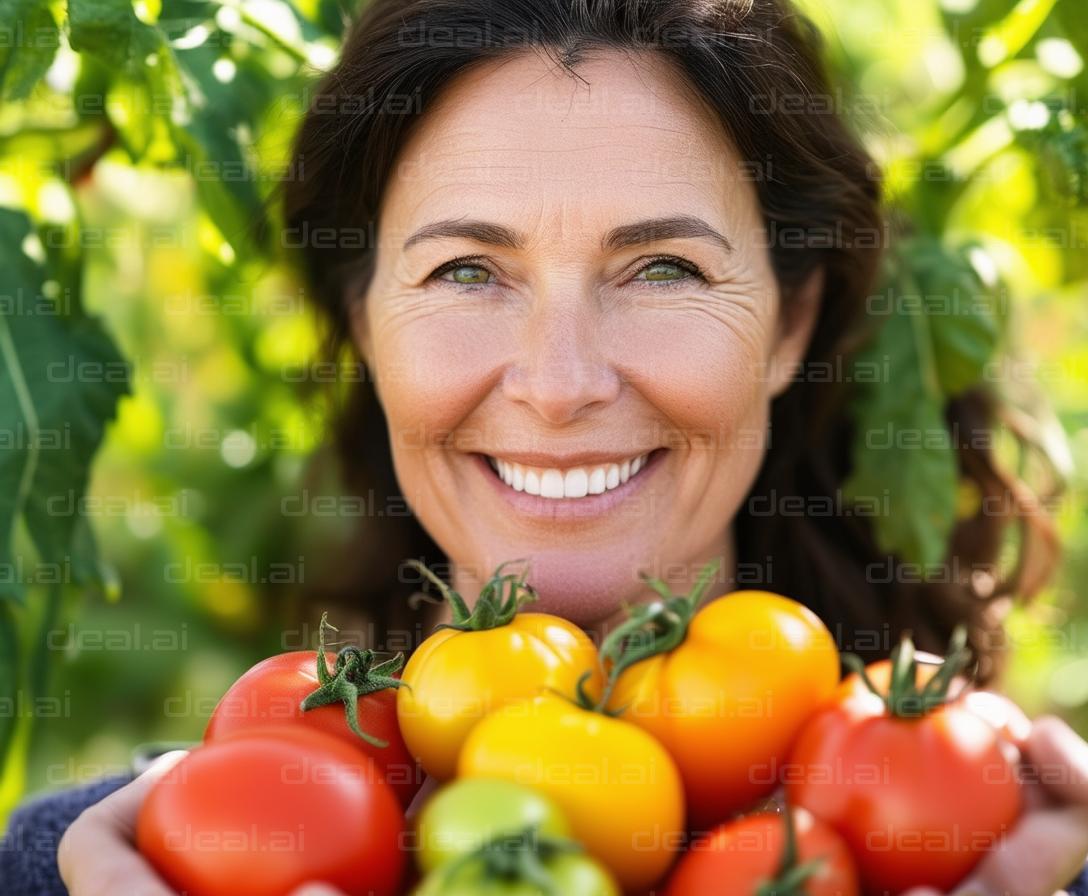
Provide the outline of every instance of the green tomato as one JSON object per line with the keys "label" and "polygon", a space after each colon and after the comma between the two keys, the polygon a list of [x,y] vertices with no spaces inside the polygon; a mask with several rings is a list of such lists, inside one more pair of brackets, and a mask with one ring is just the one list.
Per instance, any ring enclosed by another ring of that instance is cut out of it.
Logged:
{"label": "green tomato", "polygon": [[449,875],[446,868],[440,868],[428,874],[414,892],[412,896],[552,896],[557,893],[563,896],[621,896],[621,890],[611,874],[595,860],[583,854],[561,854],[547,861],[545,868],[552,882],[551,892],[547,893],[538,885],[528,880],[487,878],[482,862],[469,862]]}
{"label": "green tomato", "polygon": [[456,780],[437,791],[422,808],[416,820],[415,839],[417,863],[422,873],[427,874],[450,860],[479,849],[488,841],[506,834],[518,833],[535,824],[540,835],[570,837],[570,829],[561,811],[547,796],[528,786],[497,778],[471,777]]}

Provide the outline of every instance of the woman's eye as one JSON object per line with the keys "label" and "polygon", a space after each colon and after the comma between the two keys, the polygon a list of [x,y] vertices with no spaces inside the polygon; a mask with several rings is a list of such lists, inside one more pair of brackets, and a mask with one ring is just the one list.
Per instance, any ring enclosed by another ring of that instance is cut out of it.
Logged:
{"label": "woman's eye", "polygon": [[489,271],[482,267],[474,265],[461,265],[448,271],[449,278],[454,282],[464,284],[480,284],[487,283],[491,276]]}
{"label": "woman's eye", "polygon": [[649,264],[640,271],[645,280],[652,282],[662,282],[679,281],[698,274],[698,271],[675,262],[660,260]]}

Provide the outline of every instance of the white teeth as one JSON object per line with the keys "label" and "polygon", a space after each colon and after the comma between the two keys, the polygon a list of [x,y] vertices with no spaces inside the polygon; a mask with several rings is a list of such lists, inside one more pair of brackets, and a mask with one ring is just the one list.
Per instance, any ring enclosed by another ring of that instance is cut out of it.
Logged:
{"label": "white teeth", "polygon": [[488,462],[506,484],[517,491],[552,499],[569,498],[582,498],[588,495],[596,495],[615,488],[636,474],[646,465],[648,453],[620,463],[614,463],[592,467],[581,467],[563,471],[553,468],[545,470],[529,468],[488,456]]}
{"label": "white teeth", "polygon": [[613,463],[608,466],[606,476],[606,489],[615,489],[620,483],[620,468],[618,464]]}
{"label": "white teeth", "polygon": [[585,497],[588,492],[588,476],[585,470],[581,468],[576,468],[567,472],[564,478],[564,497],[576,498]]}
{"label": "white teeth", "polygon": [[599,494],[604,492],[606,488],[606,475],[604,467],[596,467],[589,476],[587,488],[589,494]]}
{"label": "white teeth", "polygon": [[541,486],[540,479],[536,472],[530,470],[526,472],[524,487],[525,492],[532,495],[540,495],[541,491]]}
{"label": "white teeth", "polygon": [[547,498],[564,498],[564,478],[560,471],[556,469],[548,469],[543,474],[541,478],[540,495]]}

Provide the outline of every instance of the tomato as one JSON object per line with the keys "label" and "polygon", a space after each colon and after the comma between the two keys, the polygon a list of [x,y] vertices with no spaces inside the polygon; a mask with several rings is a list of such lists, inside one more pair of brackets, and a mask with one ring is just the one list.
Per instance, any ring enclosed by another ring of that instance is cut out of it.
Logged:
{"label": "tomato", "polygon": [[554,802],[538,790],[503,778],[465,777],[444,786],[429,799],[418,816],[414,833],[417,864],[426,875],[415,896],[437,896],[441,894],[513,894],[517,896],[546,893],[582,896],[620,896],[617,885],[609,872],[594,860],[581,854],[581,847],[569,838],[570,828],[564,816]]}
{"label": "tomato", "polygon": [[[627,630],[620,629],[602,645],[602,655],[619,662],[620,672],[608,702],[609,708],[655,735],[674,757],[683,779],[691,826],[703,830],[772,792],[776,784],[769,770],[782,764],[798,731],[816,707],[832,694],[841,674],[838,654],[831,634],[811,610],[785,597],[761,591],[742,591],[724,595],[694,612],[707,577],[707,572],[689,598],[673,596],[637,610]],[[646,632],[647,621],[659,627],[647,649],[617,650],[623,637]],[[680,642],[665,653],[655,652],[671,640]]]}
{"label": "tomato", "polygon": [[552,800],[533,788],[504,779],[471,777],[453,781],[436,792],[425,804],[417,816],[414,833],[416,862],[422,872],[426,873],[453,859],[479,849],[493,838],[509,833],[518,833],[530,828],[545,836],[570,837],[570,828],[562,813]]}
{"label": "tomato", "polygon": [[[359,730],[385,746],[367,740],[354,731],[342,700],[303,711],[301,702],[322,686],[317,668],[318,651],[296,651],[273,656],[252,667],[235,682],[216,706],[205,731],[205,743],[211,743],[225,736],[256,727],[283,726],[308,728],[333,735],[369,757],[382,777],[395,791],[402,805],[407,808],[422,784],[423,774],[405,745],[397,724],[395,688],[390,686],[354,698]],[[345,647],[340,656],[325,652],[326,663],[345,663],[340,657],[366,660],[368,653]],[[381,686],[386,676],[368,668],[358,674]]]}
{"label": "tomato", "polygon": [[962,655],[963,633],[960,629],[942,671],[925,673],[928,685],[911,659],[910,639],[904,639],[890,661],[865,670],[880,694],[871,692],[856,671],[843,682],[832,700],[805,725],[782,772],[789,802],[808,809],[836,829],[851,847],[864,888],[871,891],[897,893],[919,885],[947,891],[962,880],[987,850],[1000,847],[1021,806],[1021,792],[1012,763],[1000,747],[998,731],[959,699],[949,699],[946,691]]}
{"label": "tomato", "polygon": [[543,864],[550,884],[548,888],[524,877],[507,878],[488,876],[484,866],[477,862],[467,864],[448,875],[443,867],[430,873],[414,892],[413,896],[621,896],[620,891],[611,875],[599,864],[586,856],[562,854]]}
{"label": "tomato", "polygon": [[600,713],[589,711],[555,694],[546,694],[505,706],[475,726],[466,739],[457,765],[458,776],[496,776],[529,785],[550,796],[565,814],[578,841],[613,872],[625,888],[649,887],[667,871],[684,831],[684,790],[674,762],[661,744],[641,728]]}
{"label": "tomato", "polygon": [[392,896],[398,889],[406,861],[398,843],[404,829],[404,817],[393,790],[375,777],[371,765],[355,748],[330,735],[300,728],[283,727],[248,731],[195,749],[149,791],[138,815],[135,840],[139,849],[174,890],[193,896],[284,896],[306,881],[321,880],[340,888],[347,896]]}
{"label": "tomato", "polygon": [[[761,887],[768,888],[779,896],[804,893],[808,896],[855,896],[858,892],[857,873],[846,844],[832,829],[803,809],[795,809],[791,811],[795,834],[795,853],[783,868],[783,855],[788,845],[784,813],[760,812],[721,825],[708,835],[695,839],[670,876],[664,896],[757,896]],[[799,872],[801,880],[793,888],[786,883],[790,874]]]}
{"label": "tomato", "polygon": [[[459,752],[471,729],[490,712],[526,697],[552,689],[574,696],[579,680],[587,673],[595,682],[599,674],[596,646],[581,629],[564,619],[552,615],[516,612],[523,600],[535,596],[511,575],[500,576],[502,566],[483,588],[471,615],[460,597],[421,565],[420,569],[439,585],[454,610],[454,624],[431,635],[411,656],[402,675],[406,686],[397,693],[397,709],[401,732],[410,752],[418,758],[425,772],[443,781],[454,776]],[[502,602],[503,588],[508,581],[512,584],[511,597]]]}

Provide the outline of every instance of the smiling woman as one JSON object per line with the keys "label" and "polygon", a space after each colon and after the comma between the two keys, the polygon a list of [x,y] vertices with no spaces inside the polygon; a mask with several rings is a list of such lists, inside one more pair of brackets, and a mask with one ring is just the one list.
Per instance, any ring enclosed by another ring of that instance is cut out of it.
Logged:
{"label": "smiling woman", "polygon": [[[786,2],[447,4],[371,4],[304,122],[295,149],[307,175],[285,185],[289,232],[341,235],[304,246],[300,254],[329,322],[331,354],[353,342],[375,382],[359,383],[341,418],[340,445],[355,490],[413,495],[416,515],[382,532],[399,555],[449,560],[456,586],[471,596],[502,559],[528,556],[544,607],[587,626],[607,624],[621,606],[647,597],[637,571],[644,568],[686,587],[710,558],[721,559],[721,585],[764,585],[803,601],[834,628],[842,646],[875,660],[907,626],[924,648],[941,650],[955,621],[968,620],[984,678],[995,670],[988,652],[996,599],[1019,588],[1016,576],[983,594],[972,586],[971,570],[993,565],[1006,518],[983,514],[963,523],[955,542],[963,576],[871,576],[867,569],[890,562],[873,538],[870,517],[889,512],[886,490],[842,503],[842,486],[850,471],[847,360],[878,320],[864,313],[889,227],[880,212],[877,168],[837,115],[817,100],[831,96],[813,29]],[[988,447],[963,444],[960,473],[984,495],[1005,489]],[[387,619],[395,571],[367,569],[359,586],[375,618]],[[946,410],[952,426],[987,426],[991,414],[985,395],[968,392]],[[407,93],[414,101],[394,108],[377,98]],[[797,371],[825,368],[839,375],[798,377]],[[758,97],[796,98],[769,110]],[[886,358],[875,378],[889,380]]]}
{"label": "smiling woman", "polygon": [[[455,589],[472,603],[491,569],[510,558],[527,558],[537,608],[599,633],[615,625],[625,608],[654,596],[638,573],[664,571],[680,591],[717,559],[722,569],[709,597],[757,584],[801,601],[827,622],[843,648],[876,658],[908,626],[920,647],[940,651],[955,623],[967,621],[977,656],[986,661],[997,597],[1020,589],[1019,577],[985,589],[969,574],[975,563],[994,563],[1007,517],[966,513],[949,554],[964,572],[934,583],[889,574],[863,507],[884,508],[880,495],[855,495],[844,509],[839,491],[850,470],[846,378],[795,378],[803,365],[840,365],[870,329],[865,311],[887,235],[873,161],[831,108],[815,30],[783,0],[374,0],[366,8],[313,102],[294,146],[299,178],[284,184],[285,224],[328,322],[330,354],[356,351],[371,372],[342,410],[339,439],[351,485],[409,498],[414,517],[383,520],[384,568],[359,593],[380,623],[395,599],[393,557],[448,559]],[[1076,873],[1088,847],[1083,742],[1044,723],[1021,746],[1078,782],[1033,802],[1001,851],[985,858],[971,883],[976,890],[1048,896]],[[130,851],[126,830],[149,784],[141,781],[72,827],[60,863],[74,896],[100,893],[103,868],[124,867],[126,887],[147,873]],[[959,476],[986,496],[1005,487],[989,445],[956,445]],[[950,428],[987,427],[994,409],[985,393],[970,390],[946,409]]]}
{"label": "smiling woman", "polygon": [[[383,198],[373,270],[348,308],[355,340],[372,371],[390,430],[449,434],[408,450],[391,440],[399,486],[422,497],[414,509],[425,528],[455,561],[471,569],[492,567],[506,558],[528,556],[541,607],[584,625],[601,624],[641,591],[634,566],[659,556],[697,569],[714,557],[732,554],[730,524],[762,460],[756,437],[765,431],[768,403],[782,384],[756,381],[749,373],[773,354],[799,362],[817,305],[814,277],[800,300],[811,313],[779,328],[779,289],[766,251],[753,239],[762,222],[754,188],[738,179],[739,159],[715,121],[687,99],[684,86],[660,59],[605,51],[585,54],[574,77],[545,54],[529,52],[480,64],[460,75],[430,107],[426,123],[401,148],[393,170],[417,170],[439,156],[447,161],[423,183],[394,175]],[[720,430],[724,443],[692,447],[690,433]]]}

